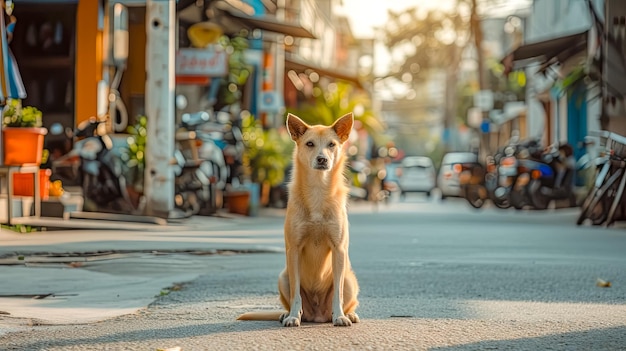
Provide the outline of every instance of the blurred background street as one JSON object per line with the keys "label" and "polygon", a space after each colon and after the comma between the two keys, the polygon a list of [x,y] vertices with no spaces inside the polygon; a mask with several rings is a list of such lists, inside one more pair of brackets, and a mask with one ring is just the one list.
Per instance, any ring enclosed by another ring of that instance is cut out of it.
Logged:
{"label": "blurred background street", "polygon": [[[195,349],[399,349],[460,350],[515,349],[618,350],[626,346],[626,205],[626,6],[623,0],[96,0],[0,0],[0,105],[3,113],[0,140],[0,349],[7,350]],[[237,323],[239,312],[277,307],[276,278],[284,263],[283,224],[294,145],[284,125],[289,112],[311,125],[329,124],[351,112],[355,122],[345,146],[351,227],[351,258],[361,286],[361,324],[347,330],[307,324],[298,330],[284,330],[275,323]]]}

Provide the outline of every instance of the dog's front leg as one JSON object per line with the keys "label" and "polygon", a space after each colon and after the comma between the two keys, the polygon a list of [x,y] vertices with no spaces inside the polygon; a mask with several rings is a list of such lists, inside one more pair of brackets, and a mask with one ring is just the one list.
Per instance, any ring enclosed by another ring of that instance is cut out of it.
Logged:
{"label": "dog's front leg", "polygon": [[333,281],[334,289],[332,312],[333,322],[334,326],[351,326],[352,322],[345,315],[343,309],[344,283],[347,255],[346,249],[342,246],[334,247],[332,254]]}
{"label": "dog's front leg", "polygon": [[286,251],[287,259],[287,269],[289,278],[290,296],[290,308],[289,315],[282,319],[283,326],[288,327],[295,327],[300,325],[300,323],[302,312],[302,301],[300,291],[299,252],[298,248],[291,247]]}

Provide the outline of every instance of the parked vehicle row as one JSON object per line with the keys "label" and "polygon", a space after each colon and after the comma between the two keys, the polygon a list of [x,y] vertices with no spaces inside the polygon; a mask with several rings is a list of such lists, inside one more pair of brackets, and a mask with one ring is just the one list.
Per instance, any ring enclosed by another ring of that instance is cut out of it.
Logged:
{"label": "parked vehicle row", "polygon": [[574,189],[575,163],[573,159],[573,150],[569,144],[553,145],[544,149],[537,140],[528,140],[520,142],[514,141],[499,149],[494,155],[487,158],[484,166],[478,162],[467,164],[459,163],[453,166],[459,168],[461,175],[461,182],[462,196],[466,198],[469,204],[476,208],[480,208],[490,199],[496,207],[503,208],[513,207],[517,209],[528,208],[542,210],[548,208],[550,202],[563,200],[568,201],[568,206],[576,206],[576,200]]}
{"label": "parked vehicle row", "polygon": [[[244,149],[243,139],[241,129],[233,121],[231,114],[225,111],[216,111],[210,110],[182,114],[181,119],[176,135],[176,144],[175,157],[177,161],[175,189],[175,206],[188,215],[198,214],[207,215],[215,213],[222,205],[224,191],[234,176],[236,165],[241,162]],[[183,108],[184,103],[179,103],[179,108]],[[183,100],[179,95],[178,100]]]}
{"label": "parked vehicle row", "polygon": [[[173,161],[175,177],[174,192],[175,207],[179,210],[178,216],[189,216],[197,214],[209,215],[214,213],[222,206],[222,197],[226,186],[234,175],[237,162],[241,162],[244,147],[241,130],[232,120],[230,113],[223,111],[215,112],[211,110],[183,114],[175,136],[176,146]],[[135,214],[143,214],[143,200],[129,193],[133,184],[132,174],[128,174],[128,165],[129,138],[128,134],[107,133],[106,120],[93,117],[78,125],[67,137],[75,139],[73,149],[68,153],[52,161],[51,165],[55,179],[59,179],[66,185],[80,187],[84,198],[83,210],[88,211]],[[177,97],[177,102],[184,100]]]}
{"label": "parked vehicle row", "polygon": [[439,171],[437,170],[431,158],[424,156],[406,156],[399,162],[388,164],[386,168],[386,176],[384,180],[384,188],[398,192],[403,200],[408,193],[421,193],[430,198],[435,189],[439,189],[444,200],[447,197],[457,197],[461,196],[460,177],[463,167],[468,167],[477,163],[477,157],[474,153],[466,152],[452,152],[444,155]]}

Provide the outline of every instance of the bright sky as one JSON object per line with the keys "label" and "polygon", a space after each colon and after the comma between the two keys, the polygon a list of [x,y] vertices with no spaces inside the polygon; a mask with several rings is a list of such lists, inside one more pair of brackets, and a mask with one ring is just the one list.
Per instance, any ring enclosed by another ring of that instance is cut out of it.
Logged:
{"label": "bright sky", "polygon": [[[342,0],[343,6],[338,7],[338,12],[342,13],[348,17],[351,23],[353,33],[357,38],[374,36],[374,28],[383,26],[387,20],[387,11],[391,8],[395,13],[408,8],[417,7],[424,10],[439,8],[445,10],[450,9],[455,6],[457,0],[378,0],[374,1],[354,0]],[[517,8],[525,8],[531,6],[532,0],[507,0],[499,2],[495,7],[494,2],[485,4],[483,2],[482,6],[490,6],[484,9],[486,10],[492,9],[496,12],[507,12]],[[478,1],[480,7],[482,1]]]}
{"label": "bright sky", "polygon": [[[376,1],[350,0],[343,0],[343,5],[336,11],[345,15],[349,19],[353,35],[358,38],[370,38],[377,37],[375,34],[376,28],[382,28],[386,22],[388,10],[392,10],[398,12],[408,8],[419,6],[420,8],[429,9],[440,7],[445,9],[455,3],[455,0],[440,0],[436,1],[424,0],[388,0]],[[381,76],[387,74],[390,70],[391,55],[383,44],[379,42],[375,46],[374,51],[375,60],[374,75]]]}
{"label": "bright sky", "polygon": [[435,1],[425,0],[385,0],[379,1],[347,0],[343,0],[343,5],[339,11],[348,17],[350,21],[353,33],[357,38],[374,36],[374,28],[378,27],[382,27],[387,20],[387,11],[390,9],[395,12],[417,6],[425,9],[438,8],[436,7],[445,8],[449,7],[456,1],[452,0],[439,0]]}
{"label": "bright sky", "polygon": [[[354,0],[342,0],[343,5],[336,9],[338,13],[344,14],[349,19],[354,36],[358,38],[371,38],[376,37],[375,32],[376,28],[382,28],[387,21],[387,13],[389,9],[398,12],[408,8],[416,7],[426,10],[438,8],[445,10],[451,8],[456,5],[456,0],[378,0],[374,1]],[[382,44],[378,43],[375,47],[375,65],[374,69],[375,75],[380,76],[384,75],[389,72],[389,64],[391,60],[390,54]],[[508,13],[516,8],[528,8],[533,0],[508,0],[501,3],[497,8],[492,5],[491,9],[498,13]]]}

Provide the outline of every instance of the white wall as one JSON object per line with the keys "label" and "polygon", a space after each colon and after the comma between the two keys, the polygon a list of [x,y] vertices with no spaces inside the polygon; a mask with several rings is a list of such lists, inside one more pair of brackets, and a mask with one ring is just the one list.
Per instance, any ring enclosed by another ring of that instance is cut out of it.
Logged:
{"label": "white wall", "polygon": [[[588,8],[585,0],[535,0],[533,4],[532,13],[527,22],[527,27],[525,31],[525,42],[528,43],[549,39],[579,32],[589,29],[592,23]],[[597,9],[601,9],[602,1],[595,0],[593,2]]]}
{"label": "white wall", "polygon": [[[535,0],[529,17],[526,23],[524,44],[547,40],[581,32],[591,28],[592,18],[585,0]],[[543,89],[549,88],[549,81],[542,75],[534,74],[536,67],[528,67],[526,71],[528,84],[527,91],[528,114],[527,125],[530,135],[540,135],[545,128],[545,114],[536,96]],[[553,107],[552,134],[550,138],[550,142],[566,140],[567,121],[566,114],[566,107],[562,106],[557,109],[557,101],[553,99]],[[588,103],[588,130],[599,130],[600,100]],[[603,17],[603,0],[591,0],[598,14]],[[588,99],[596,95],[598,91],[588,91]]]}

